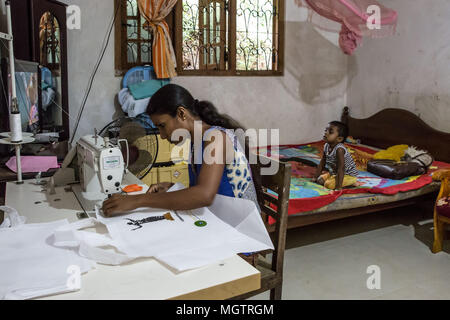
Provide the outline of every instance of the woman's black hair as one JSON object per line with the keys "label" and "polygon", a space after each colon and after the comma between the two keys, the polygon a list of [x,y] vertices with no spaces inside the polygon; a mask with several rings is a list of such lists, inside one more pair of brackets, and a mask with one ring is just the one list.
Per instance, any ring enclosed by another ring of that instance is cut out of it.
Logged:
{"label": "woman's black hair", "polygon": [[185,88],[175,84],[167,84],[157,91],[151,98],[146,112],[150,115],[155,114],[168,114],[175,118],[178,107],[182,106],[191,112],[195,116],[199,116],[201,120],[210,125],[215,126],[220,126],[227,129],[236,129],[241,128],[245,130],[238,122],[227,115],[220,114],[212,103],[208,101],[199,101],[192,96]]}

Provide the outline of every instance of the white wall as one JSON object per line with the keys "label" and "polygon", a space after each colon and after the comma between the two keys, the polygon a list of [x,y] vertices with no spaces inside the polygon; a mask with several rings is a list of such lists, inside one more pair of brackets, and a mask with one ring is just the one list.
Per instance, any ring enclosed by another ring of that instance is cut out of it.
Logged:
{"label": "white wall", "polygon": [[386,107],[393,107],[406,109],[420,116],[427,124],[439,130],[450,132],[450,0],[385,0],[381,2],[399,12],[398,26],[396,35],[389,38],[364,40],[364,46],[358,49],[353,57],[349,59],[349,81],[348,102],[352,115],[359,117],[367,117]]}
{"label": "white wall", "polygon": [[[221,112],[227,113],[238,120],[246,127],[259,128],[280,128],[280,143],[298,143],[321,139],[324,126],[328,121],[339,119],[342,107],[346,105],[347,77],[347,58],[327,35],[322,35],[309,24],[305,22],[301,10],[294,5],[293,0],[286,0],[287,8],[285,73],[284,77],[176,77],[172,82],[185,86],[198,100],[209,100],[215,104]],[[77,115],[88,80],[99,54],[101,45],[114,10],[112,0],[65,0],[66,3],[80,5],[82,17],[81,30],[69,30],[68,35],[68,58],[70,114],[73,119]],[[98,72],[76,136],[93,131],[93,127],[100,129],[113,118],[119,108],[114,98],[120,89],[121,78],[114,77],[114,39],[113,35]],[[74,120],[70,121],[73,129]]]}

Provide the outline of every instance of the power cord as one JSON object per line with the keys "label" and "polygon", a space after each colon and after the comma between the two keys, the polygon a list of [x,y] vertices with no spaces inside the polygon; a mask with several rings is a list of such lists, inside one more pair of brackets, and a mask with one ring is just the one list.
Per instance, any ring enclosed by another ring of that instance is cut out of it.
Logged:
{"label": "power cord", "polygon": [[[118,4],[112,20],[111,25],[103,42],[104,44],[101,53],[99,57],[89,80],[88,86],[85,93],[77,118],[72,137],[70,141],[70,145],[71,145],[75,137],[78,126],[87,101],[91,90],[92,89],[92,85],[100,64],[103,58],[109,43],[110,37],[120,8],[121,4]],[[106,45],[105,43],[106,40]]]}

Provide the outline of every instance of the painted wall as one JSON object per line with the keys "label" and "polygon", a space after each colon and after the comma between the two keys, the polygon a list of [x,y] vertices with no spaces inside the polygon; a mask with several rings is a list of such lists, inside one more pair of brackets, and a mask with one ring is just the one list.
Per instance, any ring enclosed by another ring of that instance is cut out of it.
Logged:
{"label": "painted wall", "polygon": [[[0,1],[0,32],[7,33],[7,26],[6,9],[4,1]],[[3,57],[8,56],[7,52],[4,46],[2,45],[0,45],[0,57]],[[5,41],[3,39],[2,42],[6,45],[7,45]]]}
{"label": "painted wall", "polygon": [[385,0],[381,2],[399,12],[398,26],[396,35],[390,38],[365,40],[363,46],[357,50],[354,56],[349,59],[349,81],[348,102],[352,115],[359,117],[367,117],[386,107],[393,107],[406,109],[420,116],[427,124],[439,130],[450,132],[450,21],[450,2],[446,0]]}
{"label": "painted wall", "polygon": [[[292,1],[287,1],[285,75],[281,77],[176,77],[172,82],[185,86],[198,100],[211,100],[221,112],[230,114],[248,128],[280,128],[280,143],[298,143],[321,139],[323,129],[327,122],[339,118],[342,108],[346,103],[347,79],[347,58],[334,43],[333,37],[320,33],[305,21],[302,9],[297,8]],[[71,118],[75,119],[81,104],[87,83],[99,54],[101,45],[113,13],[113,1],[109,0],[88,1],[84,0],[66,0],[64,2],[80,6],[82,17],[81,30],[70,30],[68,36],[68,48],[70,100],[70,110]],[[114,40],[113,35],[99,69],[76,136],[92,132],[94,127],[100,129],[120,113],[120,108],[116,101],[116,95],[120,88],[121,78],[114,77]],[[71,120],[72,133],[74,120]]]}

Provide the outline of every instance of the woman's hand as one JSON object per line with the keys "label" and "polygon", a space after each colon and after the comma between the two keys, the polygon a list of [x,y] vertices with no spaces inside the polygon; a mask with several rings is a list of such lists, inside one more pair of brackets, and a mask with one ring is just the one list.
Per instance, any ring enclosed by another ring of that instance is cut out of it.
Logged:
{"label": "woman's hand", "polygon": [[160,182],[162,183],[152,184],[147,191],[147,193],[156,193],[167,192],[168,189],[174,185],[174,183],[166,182]]}
{"label": "woman's hand", "polygon": [[112,217],[138,208],[138,202],[135,195],[124,195],[114,194],[108,199],[103,202],[102,209],[103,213],[105,217]]}

